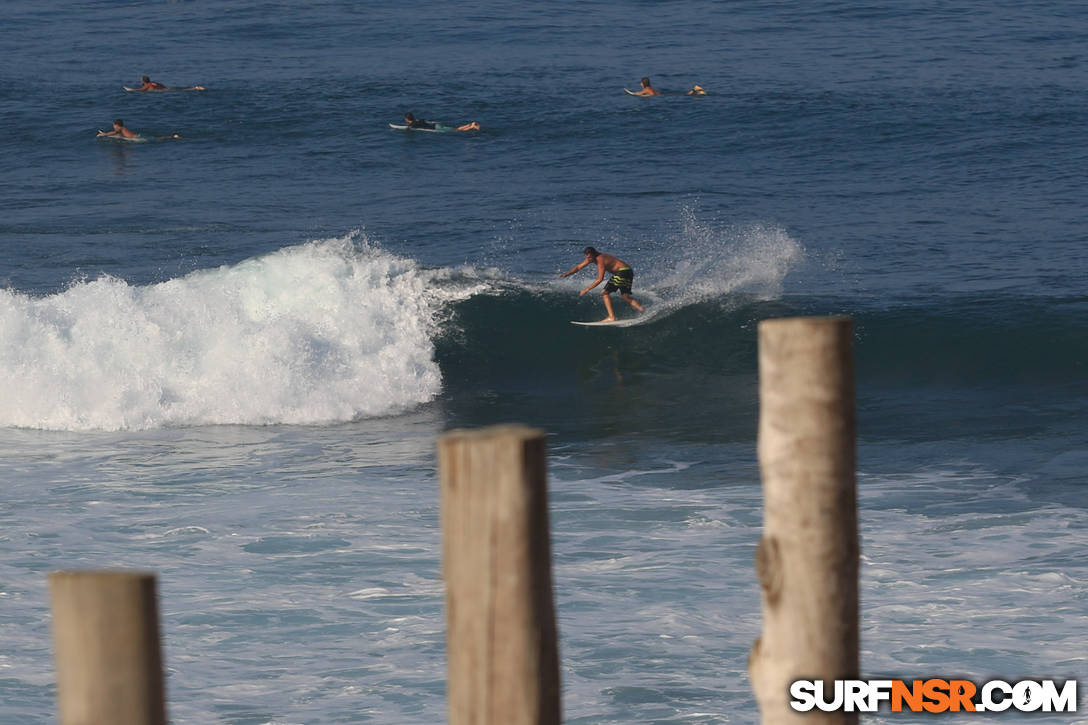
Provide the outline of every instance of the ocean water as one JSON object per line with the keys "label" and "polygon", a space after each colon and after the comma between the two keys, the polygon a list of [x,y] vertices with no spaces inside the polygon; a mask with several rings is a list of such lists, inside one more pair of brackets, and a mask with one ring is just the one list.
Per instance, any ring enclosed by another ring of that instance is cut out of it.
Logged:
{"label": "ocean water", "polygon": [[[758,321],[788,315],[849,314],[856,324],[863,674],[870,677],[1081,678],[1080,712],[1031,716],[1032,722],[1088,724],[1088,204],[1088,8],[1071,2],[931,1],[465,3],[5,2],[0,13],[0,156],[0,723],[56,722],[46,575],[61,568],[150,568],[159,574],[170,719],[177,724],[435,723],[445,720],[445,658],[435,441],[444,430],[519,420],[546,430],[565,723],[758,723],[745,662],[762,622],[753,558],[763,516],[756,451]],[[613,329],[579,329],[568,322],[604,316],[599,294],[578,295],[591,273],[560,280],[588,243],[630,262],[647,312],[639,324]],[[481,132],[432,134],[390,130],[406,111],[453,125],[478,120]],[[117,116],[151,141],[132,144],[94,137]],[[124,93],[143,75],[190,91]],[[643,75],[668,96],[630,98]],[[868,722],[921,723],[929,717],[882,713]],[[680,95],[697,82],[708,96]]]}

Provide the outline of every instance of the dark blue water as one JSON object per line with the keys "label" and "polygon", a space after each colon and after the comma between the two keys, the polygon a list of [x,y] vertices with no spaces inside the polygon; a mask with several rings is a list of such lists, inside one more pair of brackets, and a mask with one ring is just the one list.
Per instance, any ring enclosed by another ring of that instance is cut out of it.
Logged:
{"label": "dark blue water", "polygon": [[[0,24],[0,115],[8,131],[0,138],[0,526],[0,721],[53,722],[46,573],[72,565],[155,568],[163,583],[172,716],[176,722],[434,722],[446,716],[433,440],[444,429],[516,420],[548,429],[566,721],[571,722],[756,722],[744,662],[760,621],[751,554],[759,535],[756,326],[769,316],[843,314],[855,319],[863,550],[863,668],[874,675],[1085,676],[1088,419],[1088,130],[1088,9],[1074,3],[944,2],[918,2],[400,3],[5,3]],[[630,262],[648,314],[630,328],[584,330],[568,323],[604,316],[598,293],[577,297],[591,274],[558,281],[588,243]],[[481,132],[421,133],[389,129],[407,111],[451,125],[479,121]],[[128,143],[94,137],[117,117],[151,141]],[[187,91],[125,93],[145,75]],[[643,75],[666,96],[631,98]]]}

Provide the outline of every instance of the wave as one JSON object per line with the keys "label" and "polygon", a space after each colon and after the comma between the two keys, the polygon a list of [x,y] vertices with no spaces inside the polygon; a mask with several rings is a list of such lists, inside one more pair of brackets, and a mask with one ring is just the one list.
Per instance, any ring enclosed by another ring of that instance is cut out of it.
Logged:
{"label": "wave", "polygon": [[1074,425],[1088,407],[1088,335],[1085,330],[1088,299],[1001,297],[943,298],[890,308],[867,300],[785,295],[775,298],[733,292],[685,305],[642,325],[628,328],[574,328],[567,320],[584,318],[587,301],[552,291],[534,293],[512,290],[500,297],[476,296],[457,305],[458,339],[440,338],[436,353],[446,377],[447,415],[456,415],[458,425],[483,425],[496,419],[546,421],[549,430],[573,430],[577,438],[624,430],[654,431],[663,436],[708,436],[719,440],[742,440],[753,434],[752,423],[758,411],[758,323],[768,318],[844,314],[854,319],[857,393],[867,435],[880,437],[986,435],[1015,436],[1040,425]]}
{"label": "wave", "polygon": [[76,282],[60,293],[40,298],[0,290],[0,331],[6,343],[0,357],[0,373],[9,388],[0,405],[0,425],[60,430],[114,430],[214,424],[303,424],[391,414],[433,398],[441,388],[441,374],[433,356],[433,343],[443,299],[433,274],[409,260],[379,250],[353,236],[290,247],[228,267],[201,271],[158,284],[137,287],[112,277]]}
{"label": "wave", "polygon": [[[465,268],[426,269],[413,260],[384,251],[359,233],[289,247],[233,265],[200,271],[157,284],[135,286],[111,276],[74,282],[58,294],[37,297],[0,289],[0,331],[6,343],[0,354],[0,372],[9,390],[0,402],[0,426],[60,430],[134,430],[176,426],[231,424],[320,424],[396,414],[435,399],[444,391],[446,379],[473,380],[504,359],[513,363],[551,334],[568,344],[529,356],[545,360],[566,353],[578,355],[583,340],[569,321],[603,313],[599,295],[580,300],[573,281],[524,282],[507,278],[496,270]],[[704,252],[696,263],[673,268],[669,277],[642,291],[657,322],[679,315],[680,321],[702,314],[699,307],[749,287],[773,295],[781,283],[781,259],[759,274],[766,261],[753,253],[747,265],[732,258],[736,248],[715,254]],[[503,375],[525,375],[525,367],[512,364]],[[657,331],[631,338],[653,342]]]}
{"label": "wave", "polygon": [[0,374],[8,386],[0,401],[0,426],[58,430],[132,430],[201,425],[323,424],[394,415],[440,399],[458,403],[496,393],[516,413],[520,401],[573,396],[588,385],[604,388],[623,382],[639,393],[647,409],[674,404],[687,410],[695,389],[707,404],[717,400],[750,407],[754,393],[757,323],[772,316],[839,313],[855,317],[859,383],[882,386],[963,384],[993,387],[1040,383],[1082,386],[1088,346],[1082,323],[1088,303],[1082,299],[946,298],[891,308],[855,299],[786,295],[784,280],[805,261],[800,245],[779,229],[751,226],[725,234],[692,226],[673,249],[675,260],[655,259],[636,278],[635,293],[648,307],[642,316],[615,298],[617,313],[635,322],[630,328],[580,328],[570,321],[597,319],[604,313],[599,294],[577,296],[586,279],[521,281],[492,268],[430,268],[377,247],[359,233],[287,247],[237,264],[199,271],[157,284],[135,286],[113,277],[77,281],[58,294],[37,297],[0,289]]}
{"label": "wave", "polygon": [[980,385],[1076,385],[1083,388],[1088,357],[1088,298],[961,295],[927,303],[861,312],[856,318],[859,373],[876,382],[967,386]]}

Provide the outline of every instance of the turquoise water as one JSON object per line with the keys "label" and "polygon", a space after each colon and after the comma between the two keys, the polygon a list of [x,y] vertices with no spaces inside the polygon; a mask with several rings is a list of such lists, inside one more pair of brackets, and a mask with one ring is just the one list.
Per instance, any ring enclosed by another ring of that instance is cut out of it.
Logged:
{"label": "turquoise water", "polygon": [[[159,572],[171,720],[177,723],[435,723],[445,718],[444,634],[434,444],[442,430],[518,420],[547,430],[565,722],[755,723],[758,718],[746,674],[747,653],[761,626],[753,557],[763,515],[756,457],[756,325],[768,316],[850,314],[856,325],[864,674],[871,676],[1087,677],[1086,343],[1087,11],[1065,3],[960,3],[942,3],[497,3],[121,4],[6,4],[0,47],[13,62],[0,69],[0,151],[0,380],[0,722],[55,722],[46,574],[67,567],[146,567]],[[588,272],[559,281],[589,243],[632,264],[646,321],[620,329],[580,329],[568,323],[604,316]],[[452,125],[478,120],[482,132],[423,134],[389,129],[407,111]],[[129,145],[94,138],[117,117],[149,138],[178,132],[180,139]],[[699,83],[710,95],[631,98],[641,76],[677,94]],[[173,86],[204,85],[205,92],[125,93],[144,74]],[[1084,723],[1082,712],[1033,720]]]}

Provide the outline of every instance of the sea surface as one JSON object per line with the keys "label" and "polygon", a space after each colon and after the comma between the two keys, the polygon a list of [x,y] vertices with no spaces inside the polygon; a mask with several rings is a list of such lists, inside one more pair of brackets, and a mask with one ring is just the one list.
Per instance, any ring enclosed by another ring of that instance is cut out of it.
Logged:
{"label": "sea surface", "polygon": [[[863,676],[1081,679],[1080,712],[1029,716],[1032,723],[1088,723],[1088,5],[1061,0],[527,2],[38,2],[6,0],[0,8],[0,534],[0,723],[56,722],[47,573],[67,568],[150,568],[159,578],[170,719],[178,725],[430,724],[446,721],[445,655],[435,443],[444,430],[515,421],[545,429],[565,723],[758,723],[745,662],[762,622],[753,555],[761,531],[756,344],[759,320],[792,315],[850,315],[856,332]],[[589,244],[631,263],[645,316],[631,327],[577,328],[605,314],[590,271],[560,280]],[[389,129],[407,112],[451,125],[479,121],[481,132],[421,133]],[[148,141],[96,139],[117,118]],[[187,91],[125,93],[143,75]],[[866,723],[928,723],[934,716],[881,713]],[[644,75],[666,96],[631,98]],[[977,723],[986,717],[946,715],[943,724]]]}

